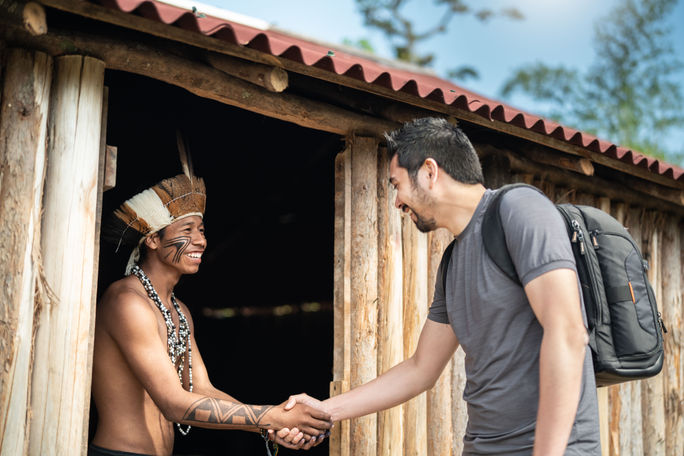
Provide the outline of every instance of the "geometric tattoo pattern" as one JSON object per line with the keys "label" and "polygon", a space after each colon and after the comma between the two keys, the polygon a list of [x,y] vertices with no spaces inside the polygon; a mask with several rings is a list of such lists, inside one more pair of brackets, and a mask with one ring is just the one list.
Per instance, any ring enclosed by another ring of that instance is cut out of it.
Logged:
{"label": "geometric tattoo pattern", "polygon": [[182,421],[185,423],[193,422],[200,423],[210,423],[248,427],[255,426],[261,428],[269,428],[271,425],[267,423],[261,423],[262,418],[273,406],[248,405],[229,401],[205,397],[194,402],[186,411]]}
{"label": "geometric tattoo pattern", "polygon": [[[162,245],[165,248],[175,247],[176,251],[172,260],[175,263],[179,263],[180,259],[184,252],[190,244],[191,238],[187,236],[182,236],[171,239]],[[164,258],[168,258],[171,253],[170,251]]]}

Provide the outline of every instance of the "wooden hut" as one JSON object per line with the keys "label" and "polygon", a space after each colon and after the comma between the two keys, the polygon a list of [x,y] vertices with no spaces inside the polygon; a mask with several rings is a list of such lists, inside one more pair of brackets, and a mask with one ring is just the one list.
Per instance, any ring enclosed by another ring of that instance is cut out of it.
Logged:
{"label": "wooden hut", "polygon": [[[630,229],[651,265],[649,272],[667,329],[664,372],[654,378],[599,390],[604,455],[684,455],[684,385],[682,335],[684,172],[680,169],[469,92],[431,74],[349,50],[318,43],[254,24],[245,24],[222,13],[198,11],[190,2],[145,0],[43,0],[35,2],[0,0],[1,107],[0,112],[0,323],[0,455],[84,455],[88,436],[90,381],[95,301],[99,282],[113,273],[109,260],[100,262],[99,228],[108,195],[121,190],[120,197],[176,171],[174,119],[192,125],[195,159],[208,182],[237,180],[243,187],[209,203],[240,209],[258,205],[255,222],[243,230],[255,232],[271,215],[278,219],[255,245],[269,243],[291,215],[276,213],[278,194],[299,188],[287,198],[319,198],[314,209],[304,206],[308,225],[320,223],[328,237],[297,238],[287,255],[322,254],[301,264],[303,275],[323,279],[296,282],[302,288],[328,283],[333,316],[323,330],[330,349],[329,392],[334,395],[372,379],[412,353],[430,303],[437,265],[450,234],[442,231],[422,235],[394,209],[382,133],[419,116],[442,116],[460,123],[482,157],[488,187],[521,180],[540,187],[552,200],[590,204],[610,212]],[[466,416],[461,394],[464,382],[463,357],[460,349],[433,389],[394,409],[339,424],[327,445],[329,455],[459,455]],[[236,258],[260,271],[265,267],[258,253],[223,242],[216,256]],[[254,370],[268,370],[262,351],[246,343],[238,347],[254,361]],[[178,118],[164,118],[165,109],[177,109]],[[234,285],[228,295],[245,297]],[[229,223],[217,217],[217,225],[228,230]],[[261,168],[273,162],[265,180]],[[222,133],[206,145],[201,139]],[[135,104],[148,93],[157,96]],[[273,193],[258,193],[273,184]]]}

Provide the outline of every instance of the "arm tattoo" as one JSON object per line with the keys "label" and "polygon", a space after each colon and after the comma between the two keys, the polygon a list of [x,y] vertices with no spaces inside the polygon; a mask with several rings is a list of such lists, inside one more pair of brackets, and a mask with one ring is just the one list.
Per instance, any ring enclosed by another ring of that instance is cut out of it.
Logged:
{"label": "arm tattoo", "polygon": [[[172,260],[175,264],[179,262],[184,252],[190,244],[191,238],[186,236],[182,236],[171,239],[163,244],[163,247],[166,248],[174,247],[176,250]],[[163,258],[168,258],[172,252],[170,252]]]}
{"label": "arm tattoo", "polygon": [[256,405],[250,405],[207,397],[205,397],[196,401],[188,407],[183,417],[182,422],[189,424],[203,424],[226,425],[234,427],[250,427],[267,428],[272,425],[269,423],[260,423],[265,414],[274,406],[268,405],[264,406]]}

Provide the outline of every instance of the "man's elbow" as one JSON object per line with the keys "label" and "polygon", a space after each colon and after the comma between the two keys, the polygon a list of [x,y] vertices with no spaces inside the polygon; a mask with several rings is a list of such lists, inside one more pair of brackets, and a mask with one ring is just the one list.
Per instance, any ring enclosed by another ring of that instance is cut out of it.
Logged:
{"label": "man's elbow", "polygon": [[583,357],[585,353],[589,340],[589,337],[586,329],[583,324],[575,324],[567,327],[564,332],[563,337],[566,345],[570,351],[578,357]]}
{"label": "man's elbow", "polygon": [[158,402],[157,401],[157,406],[165,419],[171,422],[175,422],[180,423],[183,419],[186,411],[183,405],[170,400],[163,400]]}

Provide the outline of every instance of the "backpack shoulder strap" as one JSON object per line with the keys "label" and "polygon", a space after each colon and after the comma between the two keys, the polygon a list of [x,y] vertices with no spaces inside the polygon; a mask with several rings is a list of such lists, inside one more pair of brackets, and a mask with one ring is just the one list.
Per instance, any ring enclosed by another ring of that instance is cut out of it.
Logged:
{"label": "backpack shoulder strap", "polygon": [[443,288],[446,294],[447,271],[449,263],[456,239],[455,239],[449,243],[444,252],[440,264],[441,276]]}
{"label": "backpack shoulder strap", "polygon": [[513,282],[521,284],[514,264],[510,256],[506,242],[504,228],[501,220],[500,209],[501,202],[503,197],[507,192],[516,188],[526,187],[541,192],[540,190],[533,186],[526,184],[518,183],[506,185],[497,190],[484,215],[481,228],[481,232],[485,249],[488,255],[506,276],[510,278]]}

